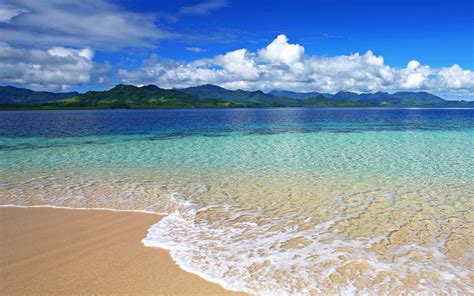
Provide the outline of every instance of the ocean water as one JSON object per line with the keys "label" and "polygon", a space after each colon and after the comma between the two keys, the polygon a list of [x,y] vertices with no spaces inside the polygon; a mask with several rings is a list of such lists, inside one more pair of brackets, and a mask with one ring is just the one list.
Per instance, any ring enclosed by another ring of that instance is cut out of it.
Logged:
{"label": "ocean water", "polygon": [[47,205],[88,208],[134,209],[168,213],[166,217],[150,228],[143,242],[146,246],[167,248],[176,262],[183,268],[230,289],[265,295],[310,295],[355,294],[382,295],[417,294],[463,295],[474,293],[474,109],[316,109],[280,108],[275,109],[110,110],[106,111],[22,111],[0,112],[0,204]]}

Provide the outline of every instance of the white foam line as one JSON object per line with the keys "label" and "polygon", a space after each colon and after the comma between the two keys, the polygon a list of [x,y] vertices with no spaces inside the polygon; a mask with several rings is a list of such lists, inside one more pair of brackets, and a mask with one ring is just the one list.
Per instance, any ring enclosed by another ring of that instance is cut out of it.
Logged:
{"label": "white foam line", "polygon": [[[146,238],[141,241],[145,247],[155,248],[167,250],[169,252],[170,256],[177,265],[181,269],[189,273],[192,273],[209,282],[217,284],[224,288],[226,290],[236,292],[244,292],[252,295],[256,295],[254,291],[244,288],[246,287],[238,288],[230,287],[227,282],[223,279],[216,277],[211,276],[205,273],[201,272],[187,264],[184,263],[180,260],[174,256],[174,248],[165,244],[157,243],[151,244],[147,242]],[[150,228],[154,226],[153,224]]]}
{"label": "white foam line", "polygon": [[99,208],[69,207],[62,206],[46,205],[31,205],[27,206],[23,205],[7,204],[5,205],[0,205],[0,208],[52,208],[57,209],[78,210],[82,210],[103,211],[124,212],[140,213],[151,214],[155,215],[164,216],[168,215],[168,213],[162,212],[157,212],[145,210],[126,210],[107,208]]}

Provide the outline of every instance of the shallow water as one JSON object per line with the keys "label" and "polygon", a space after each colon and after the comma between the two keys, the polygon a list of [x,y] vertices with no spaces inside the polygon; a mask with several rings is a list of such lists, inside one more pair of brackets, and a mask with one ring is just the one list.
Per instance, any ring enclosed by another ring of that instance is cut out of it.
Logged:
{"label": "shallow water", "polygon": [[474,294],[474,109],[289,109],[235,109],[0,112],[0,203],[5,204],[32,205],[45,204],[75,207],[106,207],[118,209],[143,209],[171,214],[149,229],[144,245],[169,248],[173,257],[183,268],[231,289],[258,294],[397,294],[401,292],[455,295]]}

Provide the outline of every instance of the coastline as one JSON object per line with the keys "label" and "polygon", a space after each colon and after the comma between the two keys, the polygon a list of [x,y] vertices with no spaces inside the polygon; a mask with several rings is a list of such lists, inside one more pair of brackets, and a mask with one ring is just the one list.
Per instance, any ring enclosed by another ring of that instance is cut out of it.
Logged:
{"label": "coastline", "polygon": [[111,111],[144,110],[175,110],[214,109],[218,110],[221,109],[229,110],[238,109],[323,109],[321,110],[330,109],[374,109],[387,110],[396,109],[394,110],[403,109],[424,109],[428,110],[435,109],[467,109],[469,110],[474,108],[474,106],[449,106],[409,105],[393,106],[395,105],[387,106],[375,106],[366,105],[362,106],[246,106],[234,107],[236,106],[228,107],[173,107],[151,108],[95,108],[91,107],[77,108],[41,108],[37,107],[7,108],[0,107],[0,111]]}
{"label": "coastline", "polygon": [[163,215],[136,211],[119,211],[103,209],[77,209],[46,207],[29,207],[1,206],[0,211],[0,294],[10,295],[27,294],[160,294],[204,294],[235,295],[240,294],[224,290],[220,285],[208,282],[194,274],[182,270],[172,259],[168,251],[162,249],[145,247],[140,241],[146,236],[147,228],[157,222]]}

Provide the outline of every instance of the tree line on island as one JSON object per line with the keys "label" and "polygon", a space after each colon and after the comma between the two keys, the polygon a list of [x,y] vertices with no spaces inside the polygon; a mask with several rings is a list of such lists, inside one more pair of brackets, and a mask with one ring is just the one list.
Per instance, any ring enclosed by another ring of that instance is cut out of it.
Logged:
{"label": "tree line on island", "polygon": [[331,107],[474,107],[474,101],[450,101],[426,92],[399,92],[391,94],[385,92],[367,93],[339,92],[335,94],[312,92],[295,92],[283,90],[276,90],[266,93],[260,91],[230,90],[211,84],[179,89],[163,89],[153,85],[139,87],[131,85],[120,84],[107,91],[89,91],[82,94],[77,92],[68,92],[58,93],[32,90],[10,86],[0,86],[0,109],[8,110],[23,109],[128,109],[182,108],[275,107],[318,107],[322,108]]}

